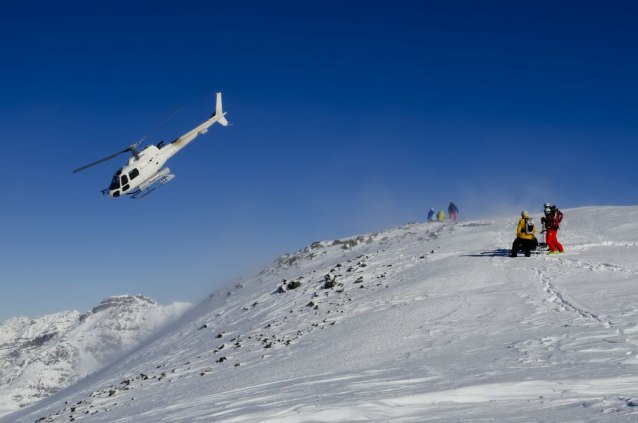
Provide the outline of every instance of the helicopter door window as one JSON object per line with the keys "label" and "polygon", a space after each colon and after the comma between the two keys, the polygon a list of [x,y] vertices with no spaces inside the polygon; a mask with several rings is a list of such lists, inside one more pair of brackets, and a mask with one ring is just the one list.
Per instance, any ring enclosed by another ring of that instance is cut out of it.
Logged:
{"label": "helicopter door window", "polygon": [[121,177],[121,181],[122,185],[124,185],[128,184],[128,178],[126,174],[123,174]]}
{"label": "helicopter door window", "polygon": [[131,181],[136,178],[139,174],[139,172],[137,168],[136,168],[129,172],[129,177]]}

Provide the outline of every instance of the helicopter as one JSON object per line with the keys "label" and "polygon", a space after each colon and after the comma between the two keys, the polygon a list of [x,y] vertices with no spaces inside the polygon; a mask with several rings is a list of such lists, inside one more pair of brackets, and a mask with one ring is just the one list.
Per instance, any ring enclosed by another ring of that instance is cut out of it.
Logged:
{"label": "helicopter", "polygon": [[167,144],[162,141],[155,145],[150,145],[141,150],[136,149],[139,145],[148,135],[136,143],[131,145],[124,150],[102,159],[74,170],[73,174],[112,159],[124,153],[131,152],[132,156],[126,165],[116,171],[109,187],[102,190],[102,194],[112,198],[117,198],[128,194],[131,199],[139,199],[144,197],[171,180],[175,177],[168,167],[163,167],[166,161],[195,139],[198,135],[205,134],[214,123],[219,123],[224,126],[230,125],[225,117],[226,113],[222,111],[222,100],[221,93],[216,93],[216,109],[212,116],[206,121],[180,137]]}

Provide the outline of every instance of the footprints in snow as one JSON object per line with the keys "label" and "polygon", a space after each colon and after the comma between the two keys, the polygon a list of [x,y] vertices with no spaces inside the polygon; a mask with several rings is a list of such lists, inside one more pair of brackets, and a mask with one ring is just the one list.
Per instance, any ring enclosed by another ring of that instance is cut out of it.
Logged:
{"label": "footprints in snow", "polygon": [[574,305],[568,300],[563,295],[550,281],[550,278],[546,276],[545,272],[539,269],[535,271],[537,273],[546,293],[550,295],[546,301],[556,304],[561,310],[575,313],[582,317],[599,323],[603,323],[605,327],[612,328],[611,322],[602,320],[596,315],[580,308]]}

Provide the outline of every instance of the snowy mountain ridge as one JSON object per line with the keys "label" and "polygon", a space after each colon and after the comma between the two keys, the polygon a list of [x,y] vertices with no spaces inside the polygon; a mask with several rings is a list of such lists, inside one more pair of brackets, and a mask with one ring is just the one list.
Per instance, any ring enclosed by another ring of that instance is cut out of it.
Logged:
{"label": "snowy mountain ridge", "polygon": [[156,331],[185,312],[189,305],[177,303],[164,307],[144,296],[125,295],[108,298],[88,312],[66,311],[31,319],[24,317],[12,318],[0,324],[0,410],[5,412],[30,404],[61,390],[110,363],[117,357],[129,352]]}
{"label": "snowy mountain ridge", "polygon": [[638,280],[638,207],[588,207],[566,210],[559,237],[568,254],[556,256],[508,257],[518,221],[516,217],[454,224],[412,223],[390,230],[343,240],[315,242],[295,253],[285,255],[258,274],[216,292],[166,333],[104,370],[35,405],[1,418],[0,422],[102,421],[106,422],[205,421],[245,422],[352,421],[559,421],[564,422],[638,420],[638,296],[635,287]]}

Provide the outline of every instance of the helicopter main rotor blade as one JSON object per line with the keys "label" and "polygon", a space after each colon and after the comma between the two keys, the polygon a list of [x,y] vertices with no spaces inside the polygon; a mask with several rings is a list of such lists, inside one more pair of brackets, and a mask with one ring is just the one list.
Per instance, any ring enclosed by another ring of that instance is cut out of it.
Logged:
{"label": "helicopter main rotor blade", "polygon": [[174,111],[157,126],[148,133],[140,140],[135,144],[133,145],[137,146],[157,130],[160,128],[167,122],[183,108],[183,106],[180,106],[179,108]]}
{"label": "helicopter main rotor blade", "polygon": [[84,166],[77,169],[72,172],[72,173],[76,173],[83,170],[106,161],[110,160],[116,157],[121,154],[131,151],[130,146],[129,148],[107,157],[100,160]]}
{"label": "helicopter main rotor blade", "polygon": [[95,162],[79,168],[73,171],[72,173],[76,173],[83,170],[106,161],[110,160],[116,157],[121,154],[131,151],[135,155],[137,155],[136,147],[140,145],[144,140],[161,127],[184,107],[182,106],[174,111],[157,126],[153,129],[141,139],[124,150],[112,155]]}

